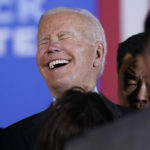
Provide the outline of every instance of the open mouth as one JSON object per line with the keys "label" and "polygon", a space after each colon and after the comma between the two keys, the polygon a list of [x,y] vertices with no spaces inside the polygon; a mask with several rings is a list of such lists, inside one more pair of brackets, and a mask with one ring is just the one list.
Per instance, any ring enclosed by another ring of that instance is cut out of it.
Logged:
{"label": "open mouth", "polygon": [[52,70],[56,68],[61,67],[66,65],[71,61],[69,60],[56,60],[49,63],[49,68]]}

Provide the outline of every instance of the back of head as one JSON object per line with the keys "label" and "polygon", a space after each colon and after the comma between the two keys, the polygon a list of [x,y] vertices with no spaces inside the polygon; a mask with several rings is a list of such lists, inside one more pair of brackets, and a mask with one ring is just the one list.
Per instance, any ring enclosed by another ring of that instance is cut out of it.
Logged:
{"label": "back of head", "polygon": [[139,54],[142,54],[143,50],[144,42],[144,33],[141,33],[134,35],[130,37],[126,40],[124,42],[120,43],[117,51],[117,70],[119,74],[119,71],[123,63],[123,60],[126,55],[126,54],[130,54],[135,57],[136,56]]}
{"label": "back of head", "polygon": [[144,51],[147,55],[148,53],[148,57],[150,54],[150,11],[146,19],[145,24],[145,42]]}
{"label": "back of head", "polygon": [[144,56],[142,60],[141,58],[143,65],[143,67],[146,73],[147,73],[148,79],[150,82],[150,70],[149,72],[150,68],[150,11],[145,21],[145,39],[144,50],[143,54]]}
{"label": "back of head", "polygon": [[48,149],[57,150],[62,150],[65,143],[69,140],[84,133],[90,129],[97,126],[105,123],[114,119],[111,111],[107,106],[103,100],[101,99],[97,93],[92,93],[90,92],[86,93],[81,89],[77,89],[75,90],[70,90],[68,91],[50,107],[49,112],[49,116],[45,124],[40,136],[38,144],[36,150],[50,150]]}
{"label": "back of head", "polygon": [[145,33],[148,39],[149,37],[150,39],[150,11],[146,19],[145,24]]}

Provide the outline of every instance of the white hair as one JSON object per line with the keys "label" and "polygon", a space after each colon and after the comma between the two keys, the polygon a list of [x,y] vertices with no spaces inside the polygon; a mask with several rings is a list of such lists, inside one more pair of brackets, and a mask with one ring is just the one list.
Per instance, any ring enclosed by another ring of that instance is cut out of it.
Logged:
{"label": "white hair", "polygon": [[60,7],[56,8],[54,8],[44,13],[41,17],[39,23],[40,24],[43,19],[51,15],[61,12],[73,12],[81,14],[81,15],[86,17],[88,21],[91,25],[92,32],[91,32],[93,36],[94,39],[92,39],[96,42],[99,41],[103,42],[104,46],[104,55],[99,75],[101,75],[103,73],[104,69],[105,60],[107,52],[107,45],[104,31],[102,26],[99,20],[92,14],[88,11],[84,9],[76,8]]}

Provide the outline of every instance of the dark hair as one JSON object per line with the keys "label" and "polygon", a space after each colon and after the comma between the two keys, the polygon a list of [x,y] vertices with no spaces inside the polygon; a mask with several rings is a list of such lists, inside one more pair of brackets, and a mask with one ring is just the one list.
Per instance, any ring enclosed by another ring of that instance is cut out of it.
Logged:
{"label": "dark hair", "polygon": [[146,19],[145,24],[145,30],[146,36],[150,37],[150,11]]}
{"label": "dark hair", "polygon": [[85,93],[84,90],[78,89],[74,89],[66,92],[63,96],[63,97],[58,99],[50,106],[49,111],[49,115],[41,132],[41,134],[38,141],[36,146],[36,150],[62,150],[65,143],[66,142],[71,139],[82,134],[92,128],[105,123],[109,121],[113,120],[113,118],[112,111],[108,108],[103,99],[101,99],[99,95],[97,93],[89,92]]}
{"label": "dark hair", "polygon": [[119,44],[117,52],[117,70],[119,74],[119,71],[123,62],[123,60],[126,54],[129,53],[133,56],[137,56],[138,54],[142,54],[144,43],[144,39],[145,33],[141,33],[134,35],[129,38],[123,42]]}
{"label": "dark hair", "polygon": [[150,11],[145,21],[145,25],[144,23],[145,27],[145,37],[144,50],[144,55],[149,57],[150,53]]}
{"label": "dark hair", "polygon": [[145,25],[144,23],[145,27],[145,44],[146,46],[149,41],[150,43],[150,11],[145,21]]}

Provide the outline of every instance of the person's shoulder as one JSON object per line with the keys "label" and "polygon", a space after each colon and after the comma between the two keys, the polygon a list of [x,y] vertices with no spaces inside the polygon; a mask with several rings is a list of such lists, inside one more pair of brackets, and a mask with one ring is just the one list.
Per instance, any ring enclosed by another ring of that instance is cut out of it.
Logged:
{"label": "person's shoulder", "polygon": [[7,127],[3,130],[3,133],[8,132],[10,132],[14,130],[25,130],[31,128],[33,128],[33,126],[39,126],[44,120],[45,119],[47,110],[46,110],[44,111],[43,111],[39,113],[33,115],[19,121]]}
{"label": "person's shoulder", "polygon": [[7,127],[6,130],[13,128],[26,126],[27,125],[31,123],[32,123],[32,122],[34,119],[35,118],[41,113],[37,113],[37,114],[32,115],[21,120]]}
{"label": "person's shoulder", "polygon": [[127,113],[137,112],[139,110],[131,108],[130,108],[117,104],[116,104],[118,108],[122,111],[123,114],[129,114]]}
{"label": "person's shoulder", "polygon": [[36,140],[37,136],[44,121],[47,115],[47,110],[42,112],[41,112],[37,114],[31,116],[22,120],[7,127],[1,131],[0,140],[0,146],[4,147],[2,148],[5,149],[17,150],[21,149],[24,150],[32,148]]}
{"label": "person's shoulder", "polygon": [[137,110],[133,109],[119,105],[120,104],[116,104],[111,101],[101,93],[99,93],[100,97],[104,100],[106,104],[112,111],[112,113],[113,113],[115,118],[119,118],[123,116],[136,111]]}

